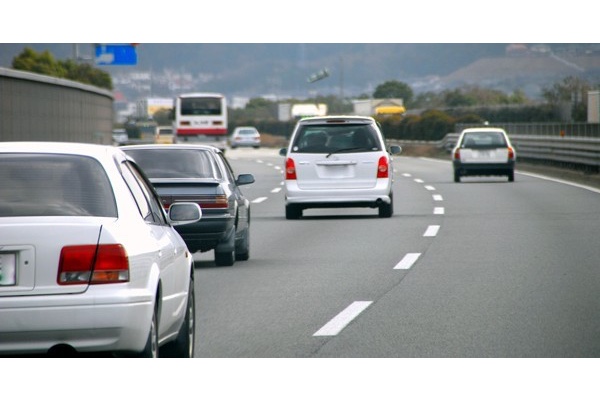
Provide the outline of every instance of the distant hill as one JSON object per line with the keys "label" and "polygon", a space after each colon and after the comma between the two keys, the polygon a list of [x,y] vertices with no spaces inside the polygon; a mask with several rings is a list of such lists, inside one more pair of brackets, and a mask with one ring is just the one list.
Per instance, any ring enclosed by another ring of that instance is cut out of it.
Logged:
{"label": "distant hill", "polygon": [[[188,86],[194,90],[219,91],[229,95],[253,97],[268,94],[279,96],[308,96],[318,94],[343,94],[347,96],[372,93],[375,87],[387,80],[398,80],[408,83],[417,91],[438,90],[467,83],[499,88],[508,92],[522,86],[532,93],[539,92],[540,87],[570,74],[598,79],[600,67],[596,56],[584,52],[593,45],[562,44],[547,46],[550,51],[542,56],[529,53],[526,46],[514,47],[523,53],[507,56],[508,44],[456,44],[422,43],[376,44],[281,43],[265,44],[162,44],[143,43],[138,46],[138,66],[102,67],[120,82],[128,81],[127,76],[135,72],[151,72],[153,82],[143,89],[154,96],[170,96],[180,88],[167,80],[188,79]],[[38,51],[49,50],[57,59],[73,58],[76,48],[80,55],[91,57],[93,50],[92,44],[18,44],[0,44],[0,66],[9,67],[13,59],[26,45]],[[329,69],[329,77],[313,84],[306,83],[308,75],[325,68]],[[140,95],[140,91],[123,83],[116,85],[115,89],[126,93],[128,97]]]}

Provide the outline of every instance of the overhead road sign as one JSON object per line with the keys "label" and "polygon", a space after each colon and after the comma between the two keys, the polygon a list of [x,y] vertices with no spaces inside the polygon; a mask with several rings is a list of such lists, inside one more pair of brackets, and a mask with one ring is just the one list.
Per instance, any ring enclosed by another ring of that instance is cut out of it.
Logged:
{"label": "overhead road sign", "polygon": [[96,65],[137,65],[137,57],[136,46],[132,44],[97,44],[95,47],[95,61]]}

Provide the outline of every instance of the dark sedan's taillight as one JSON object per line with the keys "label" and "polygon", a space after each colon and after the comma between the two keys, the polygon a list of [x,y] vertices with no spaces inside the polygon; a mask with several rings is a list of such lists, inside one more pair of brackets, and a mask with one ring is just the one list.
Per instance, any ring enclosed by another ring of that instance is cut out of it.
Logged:
{"label": "dark sedan's taillight", "polygon": [[[202,209],[229,209],[229,204],[227,196],[223,194],[218,195],[210,195],[191,197],[183,199],[179,199],[176,201],[194,202],[198,204]],[[162,199],[162,203],[165,210],[168,212],[170,205],[171,207],[172,202],[166,199]]]}
{"label": "dark sedan's taillight", "polygon": [[92,284],[122,283],[129,281],[129,263],[127,253],[121,244],[102,244],[100,245],[78,245],[66,246],[62,248],[60,256],[57,282],[59,285]]}

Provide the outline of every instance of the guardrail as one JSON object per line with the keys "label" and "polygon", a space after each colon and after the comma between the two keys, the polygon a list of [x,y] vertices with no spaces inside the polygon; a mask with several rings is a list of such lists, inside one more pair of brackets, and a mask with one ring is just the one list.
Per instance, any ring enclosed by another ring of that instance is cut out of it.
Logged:
{"label": "guardrail", "polygon": [[[581,169],[591,172],[596,173],[600,172],[600,138],[592,137],[582,137],[560,136],[509,134],[512,143],[516,148],[518,160],[538,162],[544,163],[571,169]],[[458,133],[449,133],[442,140],[434,142],[401,141],[397,144],[404,145],[426,143],[450,152],[457,142],[459,135]]]}

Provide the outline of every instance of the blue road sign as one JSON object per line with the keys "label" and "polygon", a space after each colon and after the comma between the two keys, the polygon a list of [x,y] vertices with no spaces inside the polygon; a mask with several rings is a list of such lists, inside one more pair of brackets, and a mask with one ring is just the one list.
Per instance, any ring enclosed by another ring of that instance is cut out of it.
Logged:
{"label": "blue road sign", "polygon": [[130,44],[99,44],[95,46],[95,61],[96,65],[137,65],[137,58],[136,47]]}

